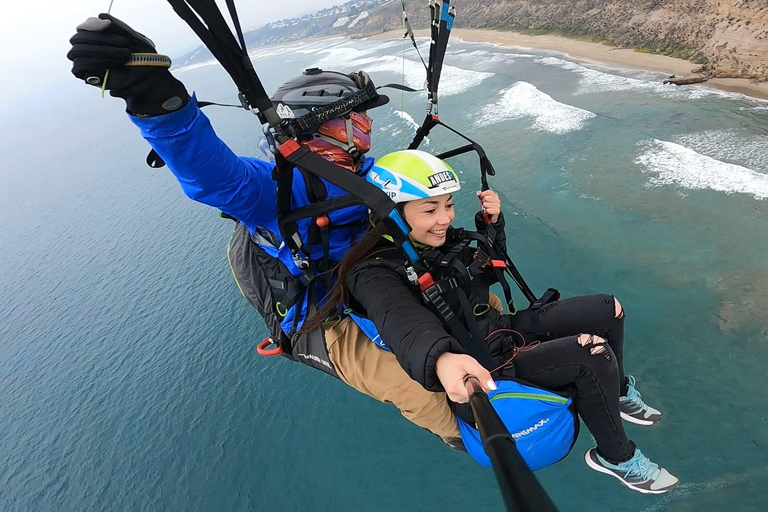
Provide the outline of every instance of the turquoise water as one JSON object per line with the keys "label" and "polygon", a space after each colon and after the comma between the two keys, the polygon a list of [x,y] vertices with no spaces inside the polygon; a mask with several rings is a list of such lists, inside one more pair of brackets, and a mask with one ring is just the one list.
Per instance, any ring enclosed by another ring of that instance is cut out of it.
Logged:
{"label": "turquoise water", "polygon": [[[376,402],[319,373],[278,358],[261,358],[253,349],[267,332],[233,284],[224,254],[231,225],[208,208],[185,199],[169,173],[144,166],[147,147],[124,116],[119,100],[99,100],[96,90],[70,87],[65,100],[4,114],[0,131],[0,233],[0,511],[116,510],[367,510],[501,510],[502,502],[491,473],[401,418],[393,407]],[[518,52],[458,41],[450,47],[441,93],[441,118],[484,144],[499,173],[491,182],[506,206],[511,253],[534,289],[556,286],[567,295],[601,292],[615,293],[627,310],[627,365],[648,402],[666,414],[653,429],[630,425],[626,429],[647,455],[682,477],[680,489],[662,497],[642,496],[587,468],[581,455],[592,443],[586,429],[567,460],[537,474],[562,511],[762,511],[768,485],[768,429],[764,369],[768,360],[768,250],[768,111],[766,104],[699,88],[683,89],[661,86],[658,74],[580,66],[554,54]],[[397,81],[420,87],[423,75],[409,50],[403,63],[400,42],[334,40],[258,51],[253,59],[269,90],[307,66],[369,70],[378,84]],[[392,93],[392,104],[375,112],[374,156],[405,146],[424,112],[424,96]],[[206,108],[220,136],[241,154],[256,154],[256,119],[235,109]],[[210,64],[177,74],[201,99],[233,102],[235,89],[221,70]],[[480,183],[472,156],[453,159],[465,181],[459,217],[465,224],[476,206],[472,194]],[[437,131],[424,148],[437,152],[458,140]]]}

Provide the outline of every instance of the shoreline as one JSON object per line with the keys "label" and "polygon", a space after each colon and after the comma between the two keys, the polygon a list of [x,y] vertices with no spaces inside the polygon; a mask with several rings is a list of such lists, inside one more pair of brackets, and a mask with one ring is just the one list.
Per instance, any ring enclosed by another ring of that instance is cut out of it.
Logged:
{"label": "shoreline", "polygon": [[[692,70],[700,66],[688,61],[663,55],[636,52],[632,49],[615,47],[600,43],[572,39],[556,35],[532,35],[500,30],[456,28],[451,31],[453,36],[469,42],[486,42],[504,47],[555,51],[563,53],[577,61],[607,67],[655,71],[678,77],[690,75]],[[754,83],[745,78],[713,78],[695,85],[707,88],[742,94],[751,98],[768,101],[768,83]],[[395,39],[402,38],[402,31],[394,30],[372,36],[373,39]],[[414,34],[418,37],[429,37],[428,30],[416,30]]]}

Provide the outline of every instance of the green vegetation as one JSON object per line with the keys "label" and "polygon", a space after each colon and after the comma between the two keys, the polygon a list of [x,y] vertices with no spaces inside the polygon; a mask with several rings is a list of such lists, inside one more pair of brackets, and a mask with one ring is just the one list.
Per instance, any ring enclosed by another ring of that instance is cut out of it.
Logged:
{"label": "green vegetation", "polygon": [[702,55],[696,50],[685,45],[673,42],[660,41],[656,44],[650,45],[644,45],[636,48],[636,51],[644,53],[659,54],[690,61],[696,64],[703,64],[707,62],[706,57]]}
{"label": "green vegetation", "polygon": [[580,40],[590,42],[600,43],[613,46],[620,46],[620,45],[602,35],[598,34],[586,29],[580,28],[557,28],[549,26],[532,29],[527,27],[509,26],[495,28],[493,29],[502,30],[507,30],[518,33],[528,35],[552,35],[565,37],[571,39]]}

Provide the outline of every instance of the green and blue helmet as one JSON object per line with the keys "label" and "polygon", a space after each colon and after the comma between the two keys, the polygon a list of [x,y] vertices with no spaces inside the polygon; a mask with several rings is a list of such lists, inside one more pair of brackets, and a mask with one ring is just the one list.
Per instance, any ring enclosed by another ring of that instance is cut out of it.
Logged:
{"label": "green and blue helmet", "polygon": [[388,154],[378,159],[367,175],[367,181],[384,191],[396,203],[405,202],[457,192],[461,188],[458,175],[447,163],[428,153],[418,150],[403,150]]}

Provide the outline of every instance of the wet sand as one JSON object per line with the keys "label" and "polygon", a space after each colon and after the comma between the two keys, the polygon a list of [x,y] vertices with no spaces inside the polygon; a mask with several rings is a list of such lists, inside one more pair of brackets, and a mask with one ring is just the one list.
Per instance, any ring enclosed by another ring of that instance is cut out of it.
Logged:
{"label": "wet sand", "polygon": [[[564,53],[575,60],[591,64],[617,68],[641,69],[662,72],[679,77],[688,75],[699,66],[691,62],[667,56],[637,52],[632,49],[614,47],[604,44],[579,40],[553,35],[533,35],[504,31],[481,29],[467,29],[457,28],[452,31],[452,37],[474,42],[488,42],[502,46],[555,51]],[[760,99],[768,100],[768,83],[753,83],[749,79],[729,78],[716,78],[695,86],[708,87],[730,92],[734,92]],[[402,37],[402,31],[396,30],[373,36],[377,39],[394,39]],[[418,30],[416,36],[428,36],[428,30]]]}

